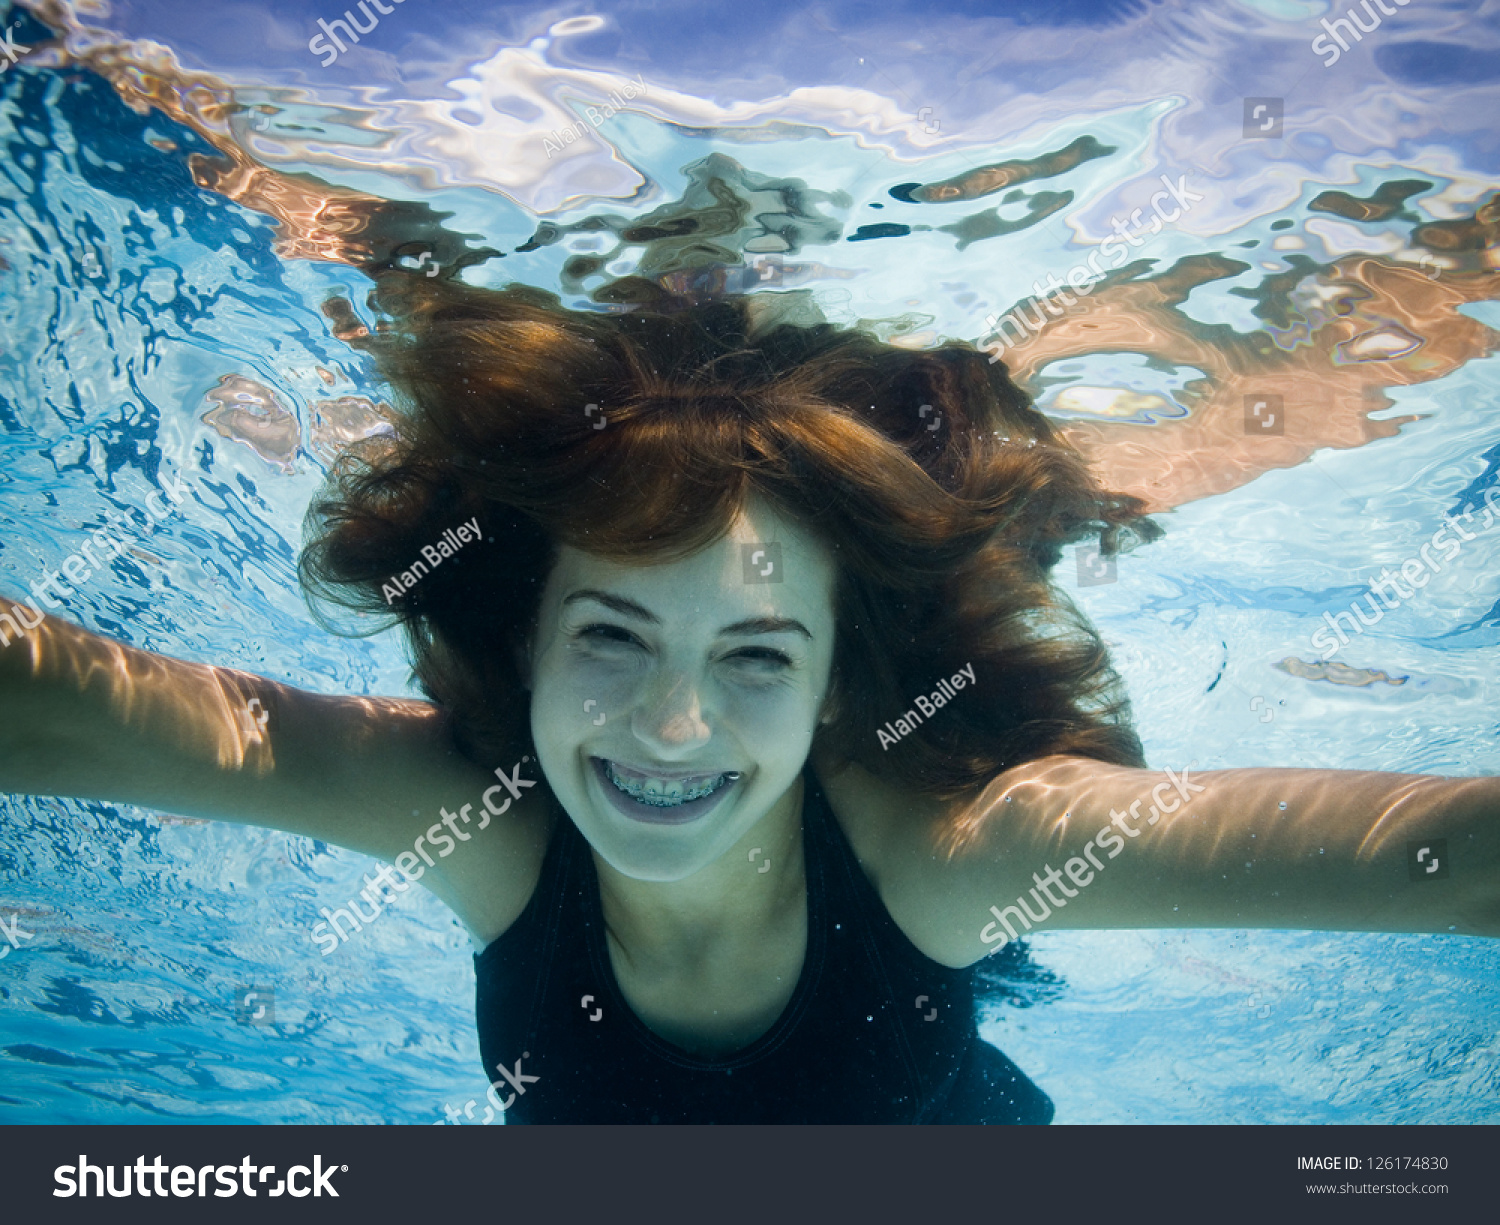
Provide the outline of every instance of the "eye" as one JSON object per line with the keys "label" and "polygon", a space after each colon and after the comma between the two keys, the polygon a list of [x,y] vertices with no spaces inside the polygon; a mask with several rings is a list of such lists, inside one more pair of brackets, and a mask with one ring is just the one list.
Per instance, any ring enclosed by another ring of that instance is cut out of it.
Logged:
{"label": "eye", "polygon": [[641,645],[639,639],[629,631],[620,626],[603,623],[594,623],[581,627],[574,636],[577,640],[589,640],[596,643],[602,643],[628,645]]}
{"label": "eye", "polygon": [[732,654],[729,658],[734,661],[738,661],[765,668],[790,668],[794,666],[792,658],[781,651],[770,648],[756,647],[758,648],[745,648]]}

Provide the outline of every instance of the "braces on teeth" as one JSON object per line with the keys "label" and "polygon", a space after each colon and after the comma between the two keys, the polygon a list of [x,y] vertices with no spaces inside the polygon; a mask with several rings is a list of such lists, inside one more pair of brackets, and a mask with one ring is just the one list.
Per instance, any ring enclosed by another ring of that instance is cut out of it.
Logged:
{"label": "braces on teeth", "polygon": [[[692,788],[674,794],[646,789],[652,784],[631,782],[621,779],[614,769],[613,763],[606,763],[606,774],[613,785],[639,803],[656,807],[673,807],[707,797],[740,777],[739,772],[726,772]],[[655,786],[673,787],[680,785],[675,783],[662,784],[656,781]]]}

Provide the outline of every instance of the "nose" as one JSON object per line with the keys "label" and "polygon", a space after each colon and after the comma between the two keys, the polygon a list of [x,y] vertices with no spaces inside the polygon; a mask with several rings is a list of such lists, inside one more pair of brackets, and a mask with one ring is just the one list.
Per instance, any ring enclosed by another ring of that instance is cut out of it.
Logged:
{"label": "nose", "polygon": [[643,745],[664,759],[680,757],[705,744],[711,736],[698,687],[687,673],[678,672],[671,674],[658,674],[631,714],[631,731]]}

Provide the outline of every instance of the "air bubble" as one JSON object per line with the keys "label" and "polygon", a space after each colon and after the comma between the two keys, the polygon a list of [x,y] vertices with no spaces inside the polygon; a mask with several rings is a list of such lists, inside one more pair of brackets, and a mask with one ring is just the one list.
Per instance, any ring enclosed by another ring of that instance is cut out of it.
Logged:
{"label": "air bubble", "polygon": [[1279,807],[1281,810],[1285,810],[1289,807],[1286,801],[1279,801]]}

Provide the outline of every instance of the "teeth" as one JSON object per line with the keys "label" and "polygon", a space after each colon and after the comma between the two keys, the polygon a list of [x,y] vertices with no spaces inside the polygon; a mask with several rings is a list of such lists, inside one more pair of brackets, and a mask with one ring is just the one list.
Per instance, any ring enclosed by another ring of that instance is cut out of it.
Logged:
{"label": "teeth", "polygon": [[606,774],[615,787],[639,802],[656,807],[672,807],[707,797],[738,776],[733,772],[706,778],[690,787],[685,786],[682,780],[663,780],[649,777],[641,780],[624,779],[615,770],[613,762],[606,762]]}

